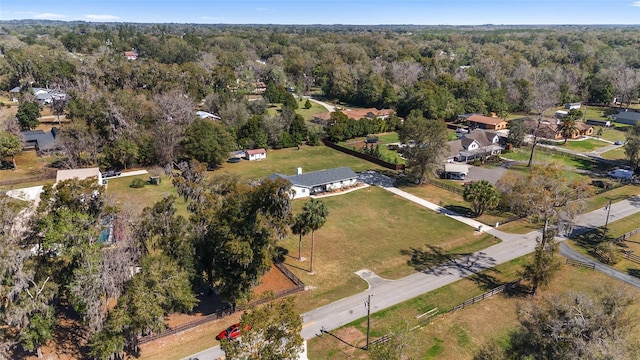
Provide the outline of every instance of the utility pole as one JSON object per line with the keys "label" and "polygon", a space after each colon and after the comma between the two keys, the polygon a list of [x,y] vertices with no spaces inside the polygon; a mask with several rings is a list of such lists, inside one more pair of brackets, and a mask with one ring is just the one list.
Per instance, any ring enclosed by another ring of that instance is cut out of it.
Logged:
{"label": "utility pole", "polygon": [[367,307],[367,326],[366,339],[366,343],[365,350],[369,351],[370,337],[370,317],[371,299],[372,295],[370,294],[369,293],[368,298],[365,302],[365,306]]}
{"label": "utility pole", "polygon": [[609,200],[609,202],[607,206],[606,207],[607,211],[607,215],[604,227],[603,235],[603,239],[605,239],[607,230],[608,223],[610,215],[611,206],[612,200]]}

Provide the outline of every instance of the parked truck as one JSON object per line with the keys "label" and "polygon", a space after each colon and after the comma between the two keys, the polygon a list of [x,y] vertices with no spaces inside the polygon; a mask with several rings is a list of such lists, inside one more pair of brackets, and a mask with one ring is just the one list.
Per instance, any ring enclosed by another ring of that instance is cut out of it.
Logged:
{"label": "parked truck", "polygon": [[633,178],[634,172],[630,170],[624,169],[616,169],[607,173],[610,177],[618,179],[630,180]]}

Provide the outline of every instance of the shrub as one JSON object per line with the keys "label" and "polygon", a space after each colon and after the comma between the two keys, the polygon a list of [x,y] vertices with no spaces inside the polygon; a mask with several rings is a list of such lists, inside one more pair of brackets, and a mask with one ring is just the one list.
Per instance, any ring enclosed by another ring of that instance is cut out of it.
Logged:
{"label": "shrub", "polygon": [[142,179],[138,178],[137,178],[133,180],[130,185],[131,188],[142,188],[146,185],[146,181]]}

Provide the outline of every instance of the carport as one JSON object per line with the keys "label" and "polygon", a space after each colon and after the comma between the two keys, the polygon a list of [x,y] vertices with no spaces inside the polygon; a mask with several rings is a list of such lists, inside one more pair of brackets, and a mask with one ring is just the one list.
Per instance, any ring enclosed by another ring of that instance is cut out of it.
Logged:
{"label": "carport", "polygon": [[445,178],[449,179],[464,180],[467,175],[469,170],[469,166],[465,164],[461,164],[445,163]]}

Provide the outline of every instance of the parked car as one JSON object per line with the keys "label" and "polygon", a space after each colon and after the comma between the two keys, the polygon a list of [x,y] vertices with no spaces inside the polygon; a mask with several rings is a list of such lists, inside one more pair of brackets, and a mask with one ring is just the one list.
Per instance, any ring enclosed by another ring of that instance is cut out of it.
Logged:
{"label": "parked car", "polygon": [[617,145],[623,145],[624,143],[623,141],[619,140],[617,141],[615,141],[614,144]]}
{"label": "parked car", "polygon": [[[219,333],[216,337],[216,340],[220,340],[224,338],[231,340],[232,340],[240,336],[240,324],[238,323],[230,326],[224,330]],[[251,329],[250,325],[246,325],[244,331],[247,331]]]}
{"label": "parked car", "polygon": [[117,170],[109,170],[104,173],[103,177],[106,178],[118,176],[122,175],[121,174],[121,172]]}

